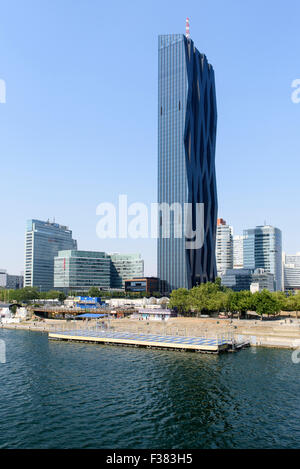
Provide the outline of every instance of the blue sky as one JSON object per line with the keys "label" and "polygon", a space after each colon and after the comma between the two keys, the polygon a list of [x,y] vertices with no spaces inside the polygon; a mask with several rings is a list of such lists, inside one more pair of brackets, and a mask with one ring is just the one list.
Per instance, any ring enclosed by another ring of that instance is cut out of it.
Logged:
{"label": "blue sky", "polygon": [[72,229],[80,249],[128,252],[140,251],[145,259],[145,273],[156,274],[156,240],[101,240],[96,235],[96,206],[102,202],[115,202],[119,194],[128,194],[129,203],[137,201],[149,204],[156,201],[157,150],[157,34],[185,33],[185,17],[190,16],[192,38],[200,51],[205,53],[215,69],[218,107],[218,135],[216,161],[219,204],[219,215],[232,225],[237,235],[245,229],[266,222],[283,230],[283,248],[290,253],[300,251],[299,191],[300,155],[300,104],[293,104],[291,98],[291,82],[300,77],[299,34],[300,4],[298,0],[276,1],[241,0],[179,1],[153,0],[149,1],[53,0],[11,0],[1,4],[0,27],[0,78],[5,80],[7,88],[7,103],[0,105],[1,202],[0,267],[16,273],[23,269],[25,223],[28,218],[45,219],[55,217],[57,222],[68,225]]}

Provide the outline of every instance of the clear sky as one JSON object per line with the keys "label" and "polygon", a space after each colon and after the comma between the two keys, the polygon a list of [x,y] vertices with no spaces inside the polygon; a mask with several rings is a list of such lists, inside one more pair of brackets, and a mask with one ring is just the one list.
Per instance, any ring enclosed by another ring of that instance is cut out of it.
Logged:
{"label": "clear sky", "polygon": [[28,218],[46,219],[55,217],[58,223],[66,224],[72,229],[80,249],[128,252],[140,251],[145,257],[145,274],[156,274],[156,240],[100,240],[96,235],[96,206],[102,202],[116,202],[118,194],[127,194],[129,203],[137,201],[149,204],[156,201],[157,154],[157,34],[185,33],[185,17],[190,16],[191,36],[199,50],[205,53],[215,69],[218,107],[218,132],[216,161],[219,204],[219,215],[232,225],[237,235],[247,228],[267,222],[280,228],[283,233],[283,248],[290,253],[300,251],[299,188],[300,160],[300,105],[291,101],[292,81],[300,77],[299,28],[300,0],[211,0],[207,1],[149,0],[137,1],[65,0],[11,0],[0,4],[0,79],[5,80],[7,89],[6,104],[0,104],[1,199],[0,266],[15,274],[23,269],[25,223]]}

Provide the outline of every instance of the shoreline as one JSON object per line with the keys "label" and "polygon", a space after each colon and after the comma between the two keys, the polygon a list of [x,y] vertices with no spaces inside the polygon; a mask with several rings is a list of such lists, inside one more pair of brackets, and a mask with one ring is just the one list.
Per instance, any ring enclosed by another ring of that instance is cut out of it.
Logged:
{"label": "shoreline", "polygon": [[[128,332],[136,332],[156,334],[186,336],[199,336],[204,334],[211,335],[231,334],[235,337],[243,336],[249,338],[251,346],[258,346],[276,348],[295,349],[300,347],[300,320],[295,319],[289,322],[284,319],[263,321],[257,320],[202,318],[189,318],[180,317],[173,318],[165,322],[159,321],[151,321],[132,319],[127,318],[107,320],[103,321],[109,328],[117,331]],[[0,329],[19,330],[26,330],[34,332],[43,332],[47,333],[59,331],[70,330],[78,328],[90,328],[95,327],[96,321],[83,322],[49,319],[45,319],[40,321],[36,320],[25,321],[20,323],[4,324],[0,324]]]}

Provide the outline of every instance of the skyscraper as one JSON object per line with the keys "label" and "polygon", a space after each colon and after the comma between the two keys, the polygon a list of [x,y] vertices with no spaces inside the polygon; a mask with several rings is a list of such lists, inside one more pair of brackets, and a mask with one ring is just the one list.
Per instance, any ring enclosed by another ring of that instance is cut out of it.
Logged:
{"label": "skyscraper", "polygon": [[266,225],[264,226],[257,226],[256,228],[244,230],[244,241],[243,248],[244,246],[243,258],[244,268],[253,269],[261,268],[268,272],[274,274],[275,290],[282,290],[282,237],[281,230],[272,226]]}
{"label": "skyscraper", "polygon": [[243,268],[243,246],[244,236],[242,235],[235,235],[237,236],[233,236],[233,268],[235,269],[239,269]]}
{"label": "skyscraper", "polygon": [[37,287],[40,291],[46,291],[52,289],[54,285],[54,258],[60,250],[77,249],[77,241],[72,238],[72,231],[64,226],[48,221],[32,220],[27,221],[25,240],[25,270],[24,285],[27,286]]}
{"label": "skyscraper", "polygon": [[[179,203],[183,214],[184,204],[190,204],[192,210],[188,217],[188,223],[194,231],[198,229],[201,222],[203,231],[203,245],[194,249],[190,248],[185,235],[183,217],[172,211],[169,221],[170,237],[163,236],[163,219],[160,211],[158,223],[159,230],[158,245],[158,276],[161,281],[163,291],[169,291],[181,287],[190,288],[201,282],[214,281],[216,274],[215,248],[217,213],[217,197],[215,167],[215,153],[217,116],[214,71],[204,55],[199,52],[190,38],[181,34],[159,35],[158,56],[158,204],[166,204],[170,207]],[[204,204],[203,220],[197,220],[197,204]]]}
{"label": "skyscraper", "polygon": [[218,217],[217,223],[216,246],[216,255],[217,269],[217,273],[219,277],[228,269],[233,269],[233,231],[231,226],[227,225],[226,221]]}

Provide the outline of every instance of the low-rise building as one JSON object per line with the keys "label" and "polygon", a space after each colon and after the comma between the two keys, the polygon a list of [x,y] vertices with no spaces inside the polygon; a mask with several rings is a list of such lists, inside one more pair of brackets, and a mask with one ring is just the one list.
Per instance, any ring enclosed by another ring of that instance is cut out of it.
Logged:
{"label": "low-rise building", "polygon": [[274,286],[274,275],[261,269],[228,269],[221,278],[222,285],[235,291],[249,290],[253,292],[258,291],[262,291],[264,288],[272,292],[275,290]]}
{"label": "low-rise building", "polygon": [[138,312],[134,313],[132,316],[132,318],[144,320],[149,320],[166,321],[170,319],[172,317],[176,317],[177,313],[173,312],[172,310],[166,309],[149,309],[142,308],[144,309],[139,309]]}
{"label": "low-rise building", "polygon": [[149,293],[158,292],[159,290],[159,279],[156,277],[143,277],[139,278],[134,278],[126,280],[125,281],[125,291],[128,292],[145,292]]}

